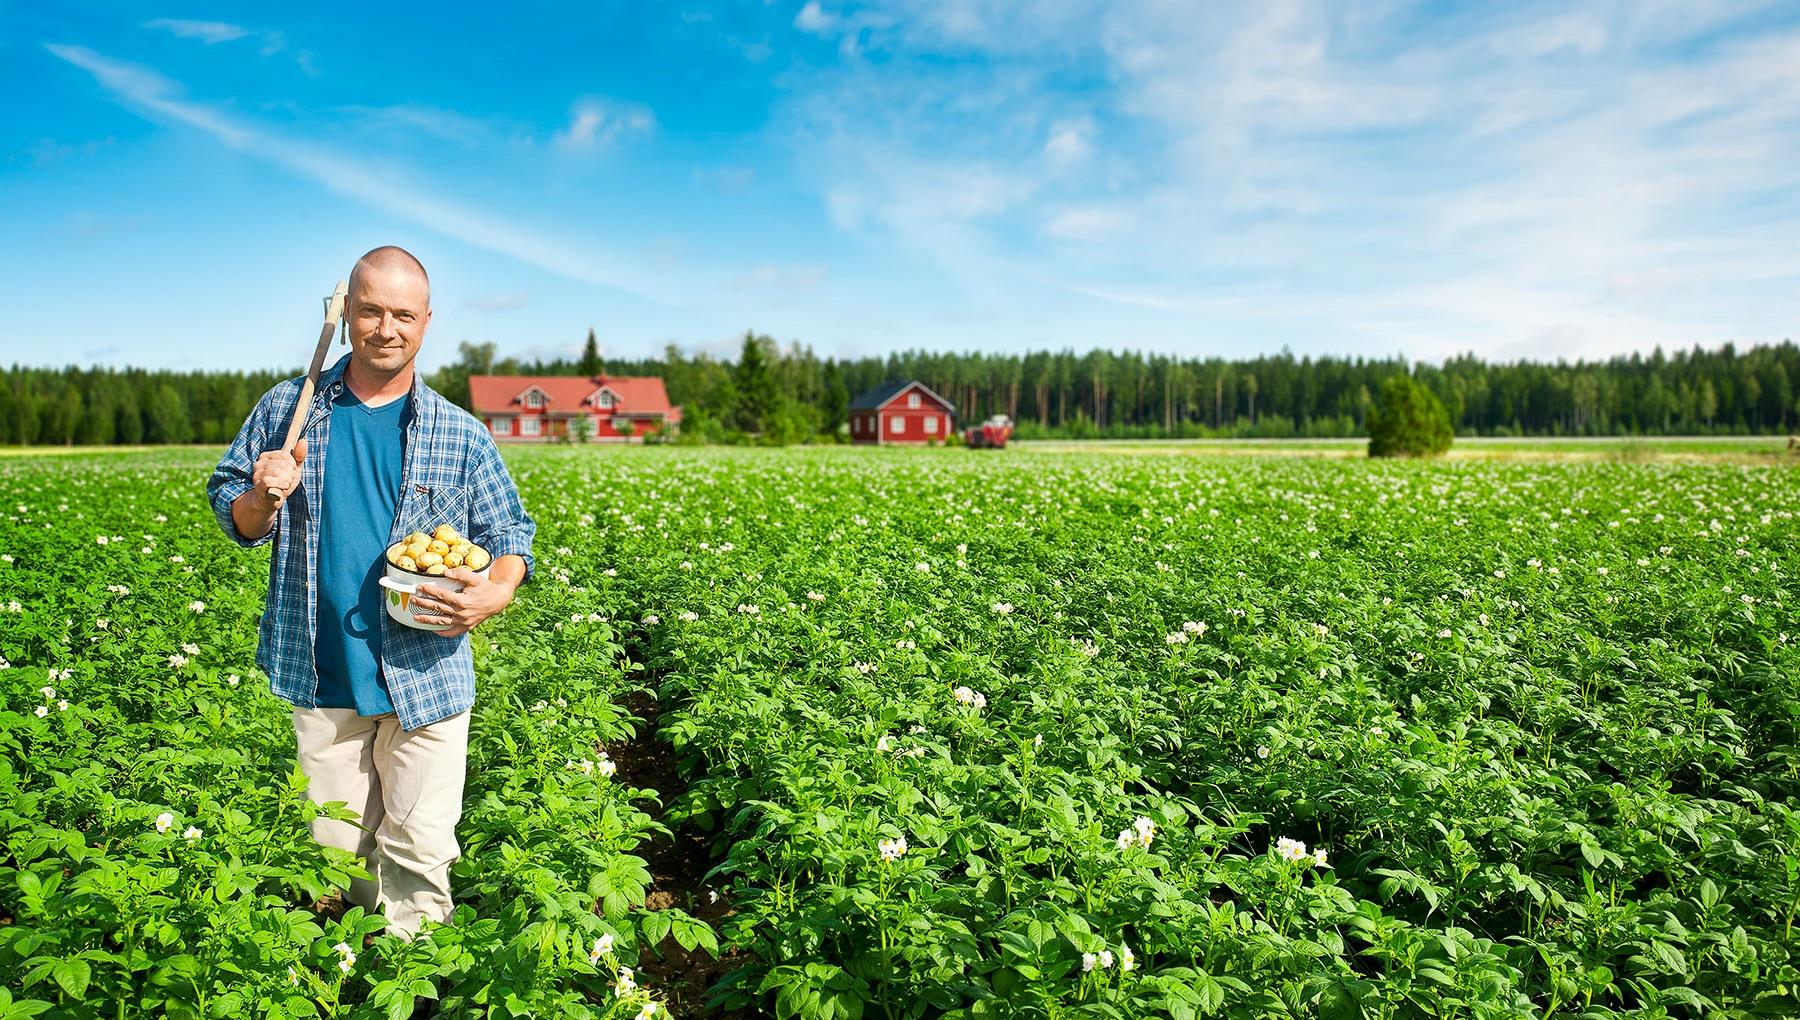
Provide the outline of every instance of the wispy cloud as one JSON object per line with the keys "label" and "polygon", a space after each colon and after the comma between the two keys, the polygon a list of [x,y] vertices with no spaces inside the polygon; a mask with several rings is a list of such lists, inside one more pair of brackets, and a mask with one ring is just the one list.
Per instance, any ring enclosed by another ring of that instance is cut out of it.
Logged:
{"label": "wispy cloud", "polygon": [[1800,30],[1729,31],[1767,1],[1534,3],[1460,12],[1394,0],[1374,4],[1304,0],[1199,7],[1176,0],[1050,0],[1023,21],[992,5],[953,0],[802,7],[795,27],[827,37],[860,25],[862,50],[881,56],[813,73],[786,110],[796,150],[836,155],[817,160],[819,197],[841,230],[867,244],[888,244],[969,284],[1005,278],[1011,302],[1044,301],[1051,290],[1148,312],[1208,307],[1211,297],[1255,293],[1261,302],[1229,305],[1236,334],[1266,337],[1295,322],[1316,323],[1322,340],[1376,332],[1432,357],[1470,347],[1541,354],[1607,353],[1655,342],[1717,342],[1781,320],[1776,307],[1744,308],[1716,286],[1681,286],[1713,260],[1790,272],[1800,145]]}
{"label": "wispy cloud", "polygon": [[210,45],[232,41],[249,35],[251,30],[239,25],[216,21],[199,21],[162,18],[146,22],[143,27],[167,31],[180,38],[196,39]]}
{"label": "wispy cloud", "polygon": [[248,124],[206,105],[183,98],[182,87],[153,70],[117,61],[80,46],[47,44],[49,53],[87,72],[124,104],[154,117],[200,130],[223,144],[269,162],[336,193],[422,227],[489,251],[500,253],[564,278],[606,286],[660,300],[671,296],[667,285],[623,258],[521,228],[517,224],[463,203],[434,195],[425,183],[387,166],[377,166],[325,147],[292,141],[268,129]]}
{"label": "wispy cloud", "polygon": [[654,129],[656,122],[654,115],[647,107],[598,96],[587,96],[575,102],[571,108],[569,125],[554,138],[557,146],[569,150],[587,150],[606,146],[624,136],[646,133]]}

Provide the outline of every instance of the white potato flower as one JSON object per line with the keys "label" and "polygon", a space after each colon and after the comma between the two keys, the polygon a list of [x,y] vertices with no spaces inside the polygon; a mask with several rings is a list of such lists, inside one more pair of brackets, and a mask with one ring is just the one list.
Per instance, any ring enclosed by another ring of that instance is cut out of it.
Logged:
{"label": "white potato flower", "polygon": [[1309,860],[1311,856],[1304,842],[1287,837],[1279,837],[1276,846],[1276,852],[1282,859],[1290,863],[1298,863]]}
{"label": "white potato flower", "polygon": [[168,812],[163,812],[157,816],[154,823],[156,830],[160,833],[165,833],[174,825],[174,817],[172,813]]}

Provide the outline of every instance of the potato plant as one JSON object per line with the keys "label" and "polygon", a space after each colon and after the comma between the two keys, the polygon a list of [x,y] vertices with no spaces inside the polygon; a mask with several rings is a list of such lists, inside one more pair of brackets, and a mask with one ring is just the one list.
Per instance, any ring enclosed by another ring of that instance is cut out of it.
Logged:
{"label": "potato plant", "polygon": [[[648,996],[618,968],[652,966],[664,932],[704,946],[713,932],[679,911],[645,909],[645,847],[677,826],[706,834],[719,940],[738,965],[711,990],[714,1005],[787,1017],[1740,1017],[1797,1015],[1794,917],[1800,910],[1800,740],[1792,471],[1738,465],[1421,463],[894,450],[732,451],[663,449],[507,451],[538,532],[538,578],[476,641],[480,675],[455,923],[410,946],[368,934],[380,921],[314,910],[357,866],[309,843],[285,712],[248,665],[266,563],[217,537],[197,491],[208,462],[193,454],[0,461],[0,779],[0,963],[12,1015],[407,1015],[417,994],[452,1015],[639,1016]],[[679,756],[688,789],[677,800],[623,787],[597,748],[644,755],[619,699],[645,687],[657,696],[660,738]]]}
{"label": "potato plant", "polygon": [[[656,993],[639,982],[621,992],[620,968],[639,964],[642,924],[668,925],[643,909],[647,879],[639,849],[661,829],[644,810],[655,794],[622,786],[610,768],[595,768],[601,743],[628,741],[636,724],[616,703],[639,682],[611,619],[622,610],[594,592],[552,582],[540,586],[476,639],[482,690],[471,734],[467,801],[453,883],[461,903],[456,921],[411,944],[381,934],[382,918],[320,908],[362,872],[356,858],[312,843],[306,824],[315,813],[296,765],[289,713],[251,663],[267,570],[266,552],[244,555],[217,532],[200,488],[211,461],[180,453],[141,458],[100,456],[0,463],[0,945],[1,1017],[410,1017],[421,1000],[437,1000],[438,1016],[640,1016]],[[556,628],[579,605],[595,622]]]}

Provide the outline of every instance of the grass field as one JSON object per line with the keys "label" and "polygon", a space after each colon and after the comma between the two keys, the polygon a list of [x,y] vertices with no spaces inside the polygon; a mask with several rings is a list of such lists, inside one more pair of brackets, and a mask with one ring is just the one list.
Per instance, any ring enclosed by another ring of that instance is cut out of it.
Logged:
{"label": "grass field", "polygon": [[1371,464],[1330,443],[1258,444],[1309,456],[1236,457],[1202,444],[1026,444],[1001,454],[950,450],[507,449],[507,459],[538,527],[538,576],[475,640],[479,679],[455,924],[407,946],[328,902],[355,864],[308,843],[286,712],[250,664],[267,562],[219,536],[203,500],[210,450],[6,458],[0,474],[0,972],[11,997],[51,1016],[402,1015],[428,990],[448,1016],[645,1016],[645,1003],[742,1015],[1318,1017],[1788,1016],[1800,1014],[1793,924],[1800,907],[1800,658],[1793,609],[1795,473],[1762,442],[1658,440],[1647,457],[1569,442],[1459,443],[1460,459]]}

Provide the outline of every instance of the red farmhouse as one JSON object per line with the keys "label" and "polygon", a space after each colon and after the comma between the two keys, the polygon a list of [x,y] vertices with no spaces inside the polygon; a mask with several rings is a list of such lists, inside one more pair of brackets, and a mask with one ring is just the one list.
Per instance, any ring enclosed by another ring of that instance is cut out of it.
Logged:
{"label": "red farmhouse", "polygon": [[953,432],[954,405],[917,381],[896,381],[882,384],[858,396],[848,407],[852,442],[877,444],[920,443],[948,438]]}
{"label": "red farmhouse", "polygon": [[662,379],[654,377],[496,376],[477,375],[469,378],[473,412],[499,441],[547,440],[570,434],[571,420],[585,416],[590,423],[589,436],[599,440],[621,441],[640,440],[647,432],[675,430],[681,419],[681,409],[670,405]]}

